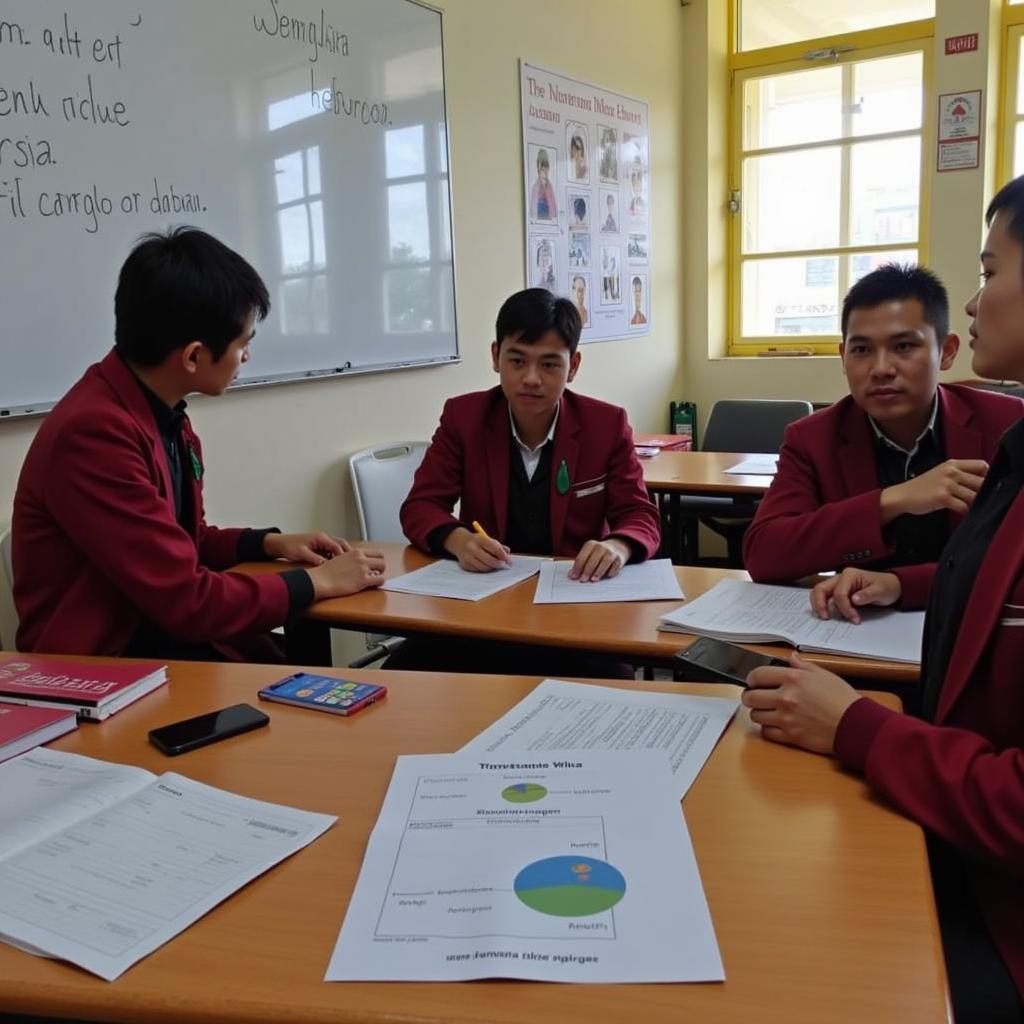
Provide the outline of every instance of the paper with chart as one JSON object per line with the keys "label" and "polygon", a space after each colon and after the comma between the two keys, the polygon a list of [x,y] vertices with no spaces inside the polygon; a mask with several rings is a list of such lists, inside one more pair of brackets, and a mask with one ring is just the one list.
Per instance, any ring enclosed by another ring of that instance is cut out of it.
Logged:
{"label": "paper with chart", "polygon": [[758,454],[750,456],[724,471],[728,474],[741,475],[773,475],[777,473],[779,456],[775,454]]}
{"label": "paper with chart", "polygon": [[539,754],[554,756],[601,750],[640,752],[648,749],[663,750],[676,783],[676,799],[684,797],[737,709],[737,699],[645,692],[548,679],[537,686],[530,694],[463,747],[461,751],[484,755]]}
{"label": "paper with chart", "polygon": [[387,580],[380,589],[423,596],[444,597],[472,601],[478,601],[524,581],[537,573],[545,559],[516,555],[511,555],[511,566],[484,573],[472,572],[462,569],[455,560],[442,559],[406,574]]}
{"label": "paper with chart", "polygon": [[21,948],[68,960],[110,981],[173,937],[249,881],[320,836],[337,818],[246,798],[168,772],[158,777],[144,770],[39,747],[0,766],[0,939]]}
{"label": "paper with chart", "polygon": [[574,563],[570,561],[546,561],[541,564],[534,599],[534,604],[567,603],[597,603],[660,600],[680,600],[684,597],[670,559],[653,559],[641,563],[624,566],[616,576],[585,582],[569,578],[568,573]]}
{"label": "paper with chart", "polygon": [[326,976],[327,981],[449,981],[497,977],[552,981],[619,983],[723,980],[724,973],[693,851],[665,759],[653,751],[632,753],[589,752],[568,758],[503,756],[496,758],[466,754],[399,756]]}
{"label": "paper with chart", "polygon": [[808,589],[758,584],[740,580],[724,580],[694,600],[662,617],[658,628],[715,637],[741,643],[787,642],[801,650],[917,664],[920,660],[925,612],[877,608],[861,608],[862,623],[856,625],[842,618],[821,619],[811,610]]}

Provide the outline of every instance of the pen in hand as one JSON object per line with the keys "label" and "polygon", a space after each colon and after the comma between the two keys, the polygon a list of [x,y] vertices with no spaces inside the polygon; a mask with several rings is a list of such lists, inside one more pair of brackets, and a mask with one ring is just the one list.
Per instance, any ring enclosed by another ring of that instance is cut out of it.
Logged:
{"label": "pen in hand", "polygon": [[[490,541],[492,540],[486,531],[477,520],[472,520],[472,527],[475,533],[484,540]],[[511,565],[511,558],[507,550],[504,553],[504,558],[508,565]]]}

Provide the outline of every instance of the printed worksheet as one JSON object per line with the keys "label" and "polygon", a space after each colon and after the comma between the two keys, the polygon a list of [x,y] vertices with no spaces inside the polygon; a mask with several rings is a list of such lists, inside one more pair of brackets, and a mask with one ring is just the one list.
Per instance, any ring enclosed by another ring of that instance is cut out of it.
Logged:
{"label": "printed worksheet", "polygon": [[611,753],[602,750],[564,757],[468,754],[399,756],[326,976],[326,981],[449,981],[499,977],[549,981],[607,983],[714,981],[725,977],[697,866],[666,759],[655,752]]}
{"label": "printed worksheet", "polygon": [[111,981],[274,864],[313,841],[333,824],[337,818],[246,798],[168,772],[158,777],[144,770],[39,747],[0,765],[0,836],[13,838],[0,855],[0,939],[20,948],[67,960]]}
{"label": "printed worksheet", "polygon": [[679,600],[684,597],[670,559],[653,559],[641,563],[624,566],[616,576],[593,582],[570,579],[568,573],[574,563],[570,561],[546,561],[541,564],[534,600],[534,604],[561,603],[595,603],[661,600]]}
{"label": "printed worksheet", "polygon": [[524,581],[537,573],[545,559],[512,555],[510,565],[490,572],[480,573],[463,570],[455,560],[442,559],[406,574],[387,580],[381,589],[424,596],[441,597],[472,601],[478,601]]}
{"label": "printed worksheet", "polygon": [[530,694],[463,747],[461,752],[506,756],[525,753],[558,756],[577,752],[605,750],[638,752],[650,749],[662,751],[675,781],[677,799],[681,799],[691,786],[738,707],[738,697],[709,697],[636,691],[548,679],[537,686]]}
{"label": "printed worksheet", "polygon": [[777,473],[779,456],[775,454],[757,454],[750,457],[732,466],[725,471],[727,474],[742,475],[773,475]]}

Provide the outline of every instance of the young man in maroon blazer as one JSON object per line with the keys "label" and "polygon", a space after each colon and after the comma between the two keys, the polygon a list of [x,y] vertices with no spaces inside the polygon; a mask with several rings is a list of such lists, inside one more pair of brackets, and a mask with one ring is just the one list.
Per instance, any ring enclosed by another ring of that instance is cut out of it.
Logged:
{"label": "young man in maroon blazer", "polygon": [[843,301],[840,354],[851,395],[787,427],[776,476],[744,538],[744,565],[756,581],[784,581],[853,564],[877,568],[933,562],[975,498],[1001,435],[1024,411],[1022,400],[964,386],[937,384],[940,371],[950,368],[959,348],[959,337],[950,333],[948,301],[944,287],[931,271],[915,266],[885,265],[856,282]]}
{"label": "young man in maroon blazer", "polygon": [[[267,632],[317,599],[354,592],[383,582],[381,552],[356,549],[324,533],[283,534],[275,529],[220,529],[205,523],[202,449],[185,413],[187,393],[222,394],[248,359],[256,320],[267,316],[270,301],[263,281],[243,258],[203,231],[180,228],[143,237],[121,268],[115,299],[115,347],[101,362],[90,367],[41,424],[26,457],[16,490],[12,528],[14,599],[19,616],[18,649],[28,652],[214,659],[252,656],[262,661],[280,656]],[[309,567],[256,577],[224,571],[239,561],[265,558],[294,561]]]}
{"label": "young man in maroon blazer", "polygon": [[[833,614],[858,622],[860,608],[869,605],[927,606],[919,700],[908,715],[891,711],[859,695],[840,678],[793,656],[789,668],[758,669],[750,675],[743,699],[766,738],[834,756],[847,768],[862,772],[871,788],[926,829],[955,1017],[958,1024],[1024,1022],[1024,687],[1020,668],[1024,662],[1024,420],[1020,420],[1005,433],[965,521],[947,544],[937,565],[903,567],[886,574],[851,567],[814,589],[811,604],[822,618]],[[983,285],[968,303],[974,373],[987,378],[1024,380],[1024,178],[1016,178],[995,195],[985,217],[990,228],[981,254]]]}

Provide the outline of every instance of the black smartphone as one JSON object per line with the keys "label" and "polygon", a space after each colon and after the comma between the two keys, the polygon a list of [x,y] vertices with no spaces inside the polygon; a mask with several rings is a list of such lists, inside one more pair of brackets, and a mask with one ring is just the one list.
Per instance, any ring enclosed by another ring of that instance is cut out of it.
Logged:
{"label": "black smartphone", "polygon": [[265,713],[247,704],[241,703],[224,709],[177,722],[150,731],[148,735],[151,742],[160,750],[169,756],[175,756],[223,739],[267,725],[270,719]]}
{"label": "black smartphone", "polygon": [[708,637],[699,637],[692,645],[674,656],[674,673],[676,680],[728,682],[746,686],[746,677],[753,669],[764,666],[788,667],[788,663],[784,660],[755,652],[734,644]]}

